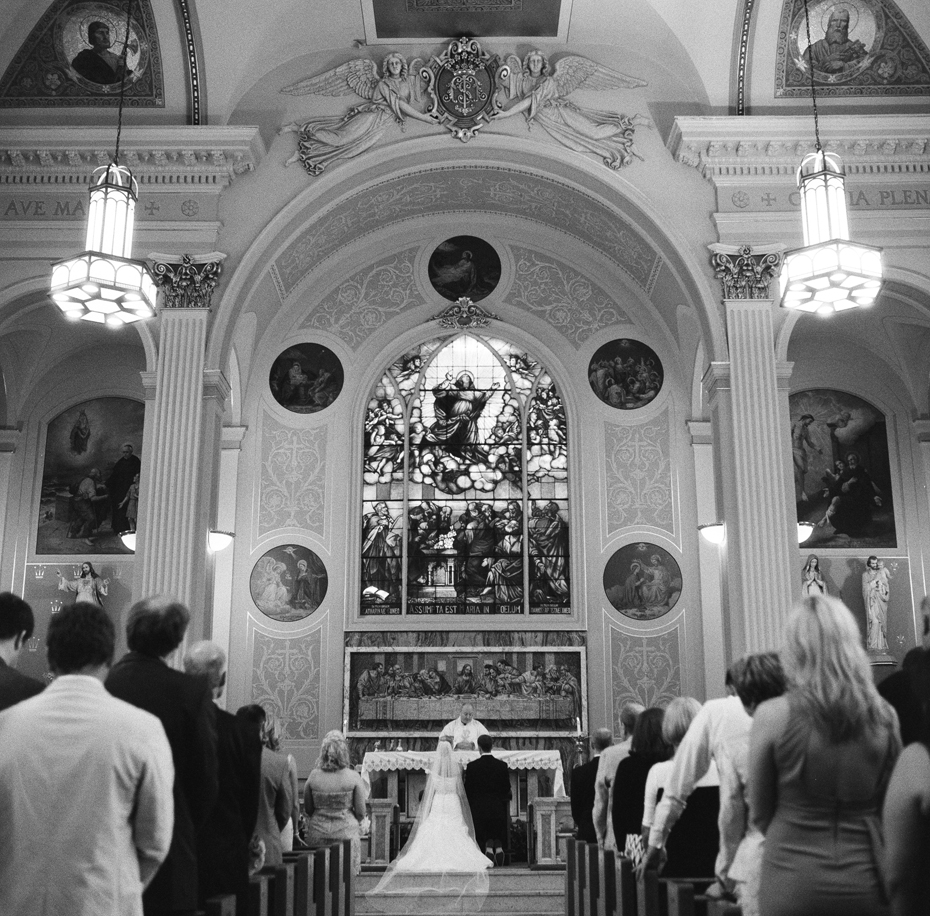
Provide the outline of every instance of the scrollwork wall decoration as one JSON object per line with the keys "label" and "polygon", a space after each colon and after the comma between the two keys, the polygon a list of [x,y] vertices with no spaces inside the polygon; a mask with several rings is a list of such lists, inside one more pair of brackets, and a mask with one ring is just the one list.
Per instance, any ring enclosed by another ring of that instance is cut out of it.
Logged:
{"label": "scrollwork wall decoration", "polygon": [[272,711],[281,729],[280,734],[286,740],[314,740],[320,737],[319,703],[321,683],[321,632],[317,630],[304,636],[295,638],[277,638],[258,632],[254,633],[252,664],[252,701]]}
{"label": "scrollwork wall decoration", "polygon": [[677,629],[661,635],[637,637],[611,628],[611,700],[614,713],[613,721],[617,721],[621,707],[627,702],[639,703],[646,707],[665,706],[673,699],[681,695],[681,678],[679,638]]}

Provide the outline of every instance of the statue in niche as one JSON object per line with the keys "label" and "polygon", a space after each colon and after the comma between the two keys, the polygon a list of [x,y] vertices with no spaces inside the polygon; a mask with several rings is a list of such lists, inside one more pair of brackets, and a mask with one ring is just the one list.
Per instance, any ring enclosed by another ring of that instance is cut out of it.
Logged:
{"label": "statue in niche", "polygon": [[634,157],[640,158],[633,148],[635,126],[651,126],[651,121],[639,115],[628,116],[612,112],[584,108],[569,101],[567,97],[577,89],[605,91],[646,86],[645,81],[606,68],[586,58],[575,55],[563,57],[550,69],[549,61],[541,51],[533,49],[521,61],[515,54],[506,58],[509,76],[502,89],[507,96],[519,101],[495,115],[500,119],[523,113],[530,128],[536,122],[555,140],[573,151],[598,155],[609,168],[616,170],[631,163]]}
{"label": "statue in niche", "polygon": [[826,588],[824,578],[820,569],[819,558],[812,553],[808,558],[802,570],[802,597],[808,597],[826,594]]}
{"label": "statue in niche", "polygon": [[399,53],[391,53],[384,59],[380,76],[376,65],[370,58],[350,61],[324,73],[304,79],[283,88],[282,93],[295,96],[314,95],[339,96],[355,94],[364,100],[363,104],[356,106],[343,116],[324,116],[286,125],[281,132],[296,132],[298,136],[298,149],[285,165],[300,162],[310,175],[319,175],[332,163],[356,157],[376,144],[381,138],[391,118],[404,130],[407,117],[432,124],[436,123],[421,109],[424,83],[420,75],[423,63],[418,57],[410,63]]}
{"label": "statue in niche", "polygon": [[887,614],[890,595],[890,574],[882,562],[874,555],[868,558],[862,577],[862,590],[867,618],[867,632],[866,647],[871,654],[886,654],[888,649],[887,636]]}

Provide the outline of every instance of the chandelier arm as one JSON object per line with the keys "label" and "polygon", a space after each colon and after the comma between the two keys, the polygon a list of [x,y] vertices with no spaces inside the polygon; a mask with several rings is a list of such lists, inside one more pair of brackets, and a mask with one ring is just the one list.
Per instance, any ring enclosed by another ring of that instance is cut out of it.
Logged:
{"label": "chandelier arm", "polygon": [[808,0],[803,0],[808,48],[807,50],[814,121],[816,146],[818,153],[822,150],[819,131],[819,123],[816,92],[814,74],[814,66],[812,50],[812,42],[811,37]]}
{"label": "chandelier arm", "polygon": [[121,69],[120,90],[118,106],[118,120],[113,164],[118,165],[125,91],[128,51],[133,0],[129,0],[127,7],[126,23],[121,60],[122,65]]}

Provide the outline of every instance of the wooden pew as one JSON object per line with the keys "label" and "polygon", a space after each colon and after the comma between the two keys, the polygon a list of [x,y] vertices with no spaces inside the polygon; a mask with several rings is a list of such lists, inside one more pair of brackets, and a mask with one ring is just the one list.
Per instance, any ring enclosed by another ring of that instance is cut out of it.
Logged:
{"label": "wooden pew", "polygon": [[316,916],[313,894],[314,884],[314,855],[312,851],[306,850],[299,853],[285,854],[285,860],[294,863],[294,916]]}
{"label": "wooden pew", "polygon": [[343,849],[342,860],[342,873],[340,883],[344,901],[341,911],[344,916],[355,916],[355,875],[353,866],[352,849],[351,841],[345,839],[341,844]]}
{"label": "wooden pew", "polygon": [[269,916],[268,906],[269,900],[269,890],[270,878],[264,874],[257,874],[250,876],[247,909],[247,916]]}
{"label": "wooden pew", "polygon": [[236,897],[233,895],[218,895],[206,900],[204,906],[204,916],[236,916]]}
{"label": "wooden pew", "polygon": [[658,872],[650,869],[636,879],[637,916],[664,916],[661,904],[660,883]]}
{"label": "wooden pew", "polygon": [[617,882],[616,859],[614,852],[600,848],[596,844],[592,844],[589,849],[590,876],[589,885],[593,896],[592,911],[592,916],[613,916],[617,911]]}
{"label": "wooden pew", "polygon": [[616,906],[615,913],[619,916],[637,916],[637,885],[632,860],[622,856],[616,856],[615,876],[616,884]]}
{"label": "wooden pew", "polygon": [[268,866],[259,873],[269,876],[268,912],[269,916],[294,916],[294,891],[295,869],[293,863],[287,862],[280,865]]}

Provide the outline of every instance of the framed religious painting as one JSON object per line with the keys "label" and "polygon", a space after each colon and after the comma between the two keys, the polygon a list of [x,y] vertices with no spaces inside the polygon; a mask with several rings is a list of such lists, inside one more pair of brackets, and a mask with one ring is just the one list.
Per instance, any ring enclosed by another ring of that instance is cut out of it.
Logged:
{"label": "framed religious painting", "polygon": [[386,732],[407,737],[437,736],[444,726],[459,715],[463,702],[472,703],[476,716],[494,735],[499,737],[562,736],[576,734],[585,722],[585,648],[520,648],[502,647],[347,648],[345,661],[344,718],[353,737],[378,737]]}
{"label": "framed religious painting", "polygon": [[501,263],[499,255],[492,245],[482,239],[472,236],[457,236],[446,240],[433,251],[428,263],[428,274],[430,282],[436,292],[445,299],[455,301],[464,297],[476,303],[491,294],[497,286],[501,275]]}
{"label": "framed religious painting", "polygon": [[311,549],[298,545],[282,545],[269,550],[256,562],[250,577],[250,593],[255,606],[268,617],[280,622],[293,622],[306,618],[318,608],[325,597],[328,586],[328,574],[322,560]]}
{"label": "framed religious painting", "polygon": [[664,369],[658,356],[648,345],[632,339],[622,338],[605,343],[597,350],[589,363],[588,372],[589,383],[593,392],[604,403],[619,410],[633,410],[646,406],[654,400],[661,390],[664,379]]}
{"label": "framed religious painting", "polygon": [[808,389],[789,396],[792,461],[798,522],[809,521],[814,525],[813,531],[803,548],[816,552],[823,549],[846,548],[871,550],[897,547],[897,542],[886,418],[879,409],[858,396],[832,389]]}
{"label": "framed religious painting", "polygon": [[662,617],[671,611],[678,601],[682,590],[682,577],[678,562],[666,549],[651,543],[639,542],[626,545],[614,553],[606,564],[603,576],[603,584],[606,595],[612,606],[623,615],[635,620],[653,620]]}
{"label": "framed religious painting", "polygon": [[340,359],[327,346],[307,342],[291,346],[281,352],[272,365],[269,375],[269,385],[272,395],[277,403],[291,412],[303,414],[315,413],[324,409],[334,402],[341,392],[344,381],[344,371]]}

